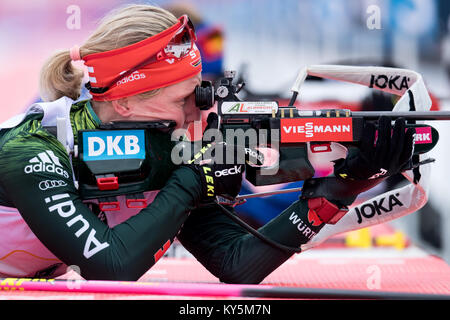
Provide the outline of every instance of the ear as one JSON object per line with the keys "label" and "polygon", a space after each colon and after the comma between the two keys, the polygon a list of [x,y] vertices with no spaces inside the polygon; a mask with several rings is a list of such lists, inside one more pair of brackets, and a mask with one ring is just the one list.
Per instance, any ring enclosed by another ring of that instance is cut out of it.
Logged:
{"label": "ear", "polygon": [[129,100],[126,98],[122,98],[120,99],[111,101],[114,111],[120,115],[124,117],[128,117],[131,116],[131,110],[129,106]]}

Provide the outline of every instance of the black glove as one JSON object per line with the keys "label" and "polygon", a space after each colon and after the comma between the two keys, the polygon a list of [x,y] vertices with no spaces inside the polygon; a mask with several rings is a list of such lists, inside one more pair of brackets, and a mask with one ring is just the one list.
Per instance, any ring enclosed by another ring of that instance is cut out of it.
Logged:
{"label": "black glove", "polygon": [[[199,175],[202,186],[202,192],[203,200],[215,200],[216,196],[220,196],[232,200],[239,194],[242,183],[242,176],[245,171],[245,164],[237,164],[237,161],[232,161],[232,163],[228,164],[224,161],[219,161],[216,163],[215,155],[219,152],[224,155],[222,159],[227,160],[226,152],[231,152],[235,154],[236,147],[229,147],[224,143],[214,144],[216,143],[210,143],[203,147],[200,152],[202,155],[197,154],[190,162],[187,166],[194,170]],[[205,154],[208,157],[205,159]]]}
{"label": "black glove", "polygon": [[[366,122],[364,126],[362,140],[359,148],[352,148],[345,159],[339,159],[335,161],[334,172],[336,176],[344,179],[365,180],[391,176],[401,171],[411,158],[413,151],[413,136],[416,131],[412,128],[408,128],[405,133],[406,122],[402,117],[396,120],[393,129],[391,127],[391,121],[389,117],[383,116],[378,119],[378,128],[373,123]],[[375,145],[376,134],[378,129],[378,136]]]}
{"label": "black glove", "polygon": [[[214,131],[210,131],[212,138],[206,141],[202,139],[202,147],[200,151],[193,155],[192,159],[186,165],[195,171],[199,176],[201,181],[203,200],[206,201],[215,200],[217,195],[232,200],[239,194],[242,183],[242,176],[245,170],[245,165],[243,161],[239,161],[238,154],[239,147],[231,146],[223,142],[214,142]],[[218,117],[216,113],[209,113],[207,120],[207,124],[204,133],[208,130],[216,130],[217,134],[220,134],[218,130]],[[239,157],[246,155],[241,153]]]}

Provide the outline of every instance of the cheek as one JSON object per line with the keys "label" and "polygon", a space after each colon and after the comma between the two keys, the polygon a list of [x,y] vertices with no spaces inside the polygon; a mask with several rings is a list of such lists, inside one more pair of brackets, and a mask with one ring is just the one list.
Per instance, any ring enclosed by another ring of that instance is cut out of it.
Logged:
{"label": "cheek", "polygon": [[176,121],[177,125],[177,129],[178,128],[182,127],[185,122],[186,118],[186,117],[183,111],[178,108],[167,108],[163,114],[167,120],[172,120]]}
{"label": "cheek", "polygon": [[195,101],[195,96],[191,95],[187,100],[185,105],[183,109],[186,116],[186,121],[191,122],[200,120],[201,116],[201,112],[199,108],[196,106]]}

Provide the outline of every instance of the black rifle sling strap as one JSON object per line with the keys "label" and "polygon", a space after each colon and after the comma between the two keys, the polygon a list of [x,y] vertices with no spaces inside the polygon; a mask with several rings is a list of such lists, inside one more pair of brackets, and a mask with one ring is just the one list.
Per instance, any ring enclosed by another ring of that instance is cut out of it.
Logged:
{"label": "black rifle sling strap", "polygon": [[[409,100],[410,111],[416,111],[414,96],[411,90],[408,90]],[[419,167],[417,167],[413,169],[413,180],[416,185],[420,180],[421,178],[421,175]],[[412,156],[412,160],[413,164],[415,164],[419,163],[420,159],[419,155],[418,154]],[[416,124],[416,120],[408,120],[409,125],[410,124]]]}

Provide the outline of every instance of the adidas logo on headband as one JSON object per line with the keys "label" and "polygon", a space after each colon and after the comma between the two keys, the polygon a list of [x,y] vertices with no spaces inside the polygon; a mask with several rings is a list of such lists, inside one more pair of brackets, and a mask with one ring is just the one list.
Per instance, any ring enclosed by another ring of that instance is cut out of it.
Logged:
{"label": "adidas logo on headband", "polygon": [[[132,73],[128,76],[122,79],[117,82],[117,86],[118,86],[122,84],[126,84],[126,83],[138,80],[145,79],[146,77],[147,76],[143,73],[140,73],[138,70]],[[119,74],[122,74],[126,72],[127,71],[123,71]]]}

